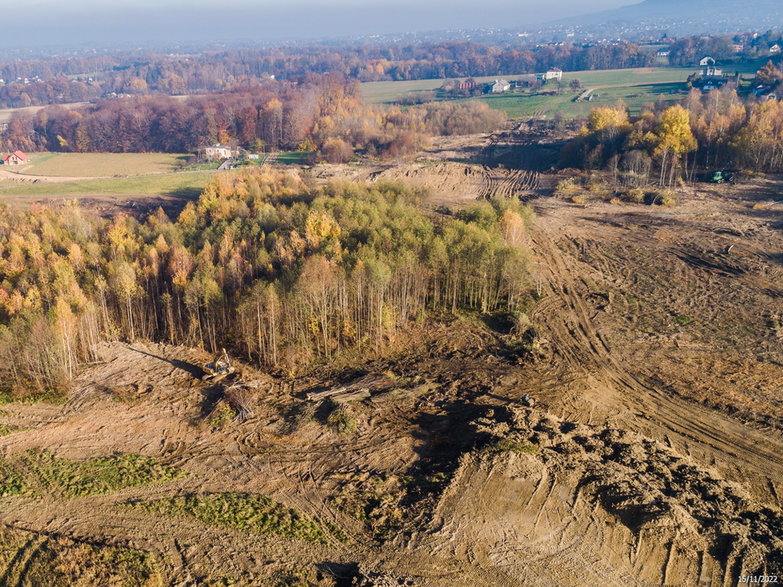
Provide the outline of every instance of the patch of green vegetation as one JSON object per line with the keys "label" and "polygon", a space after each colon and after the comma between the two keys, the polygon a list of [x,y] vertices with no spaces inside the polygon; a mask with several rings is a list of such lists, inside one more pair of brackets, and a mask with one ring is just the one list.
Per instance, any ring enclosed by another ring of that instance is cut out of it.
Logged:
{"label": "patch of green vegetation", "polygon": [[337,526],[330,522],[326,521],[322,522],[323,526],[327,529],[329,533],[333,536],[340,542],[346,544],[351,541],[350,537],[341,529]]}
{"label": "patch of green vegetation", "polygon": [[243,493],[222,493],[201,496],[193,494],[168,498],[160,500],[127,504],[126,507],[138,508],[151,513],[166,516],[184,516],[194,518],[209,525],[222,526],[259,534],[274,534],[302,540],[306,542],[324,544],[328,542],[328,535],[316,521],[292,508],[282,505],[263,495]]}
{"label": "patch of green vegetation", "polygon": [[485,446],[483,450],[489,454],[508,453],[508,452],[526,454],[536,454],[540,450],[538,446],[527,441],[521,441],[503,438],[492,442]]}
{"label": "patch of green vegetation", "polygon": [[4,461],[0,461],[0,496],[5,497],[13,495],[19,495],[31,493],[31,489],[21,474],[10,464]]}
{"label": "patch of green vegetation", "polygon": [[219,429],[223,428],[231,422],[237,415],[233,408],[225,402],[221,402],[210,415],[207,422],[211,427]]}
{"label": "patch of green vegetation", "polygon": [[283,434],[292,434],[308,423],[315,421],[315,417],[317,408],[317,403],[306,401],[291,406],[284,414],[285,424],[283,427]]}
{"label": "patch of green vegetation", "polygon": [[444,488],[447,483],[451,480],[452,476],[450,472],[441,471],[423,475],[414,475],[401,477],[400,481],[416,494],[427,494],[439,491]]}
{"label": "patch of green vegetation", "polygon": [[335,431],[341,434],[346,434],[348,435],[356,433],[358,426],[358,422],[356,417],[347,405],[337,405],[327,418],[327,425]]}
{"label": "patch of green vegetation", "polygon": [[209,161],[211,162],[206,162],[190,164],[185,166],[182,170],[183,172],[204,171],[214,171],[218,169],[222,163],[221,161]]}
{"label": "patch of green vegetation", "polygon": [[20,430],[20,428],[15,426],[0,424],[0,436],[6,436]]}
{"label": "patch of green vegetation", "polygon": [[690,324],[694,322],[695,318],[685,315],[678,315],[673,318],[675,323],[681,326],[685,326]]}
{"label": "patch of green vegetation", "polygon": [[308,163],[311,157],[316,152],[308,151],[293,151],[291,152],[282,152],[277,154],[275,161],[276,163],[288,165],[303,165]]}
{"label": "patch of green vegetation", "polygon": [[58,405],[63,404],[67,401],[68,397],[64,391],[52,389],[40,390],[34,390],[15,388],[0,388],[0,404],[18,403],[25,404],[35,404],[42,403]]}
{"label": "patch of green vegetation", "polygon": [[58,458],[47,451],[39,451],[31,450],[26,453],[20,463],[36,480],[42,486],[69,497],[103,494],[129,487],[134,487],[167,481],[185,476],[185,472],[162,463],[157,459],[136,454],[94,458],[83,461],[78,461]]}
{"label": "patch of green vegetation", "polygon": [[593,108],[614,105],[619,99],[626,103],[632,115],[638,115],[645,103],[673,103],[682,99],[687,91],[685,83],[653,83],[644,85],[601,88],[594,89],[592,101],[573,101],[577,93],[565,90],[560,94],[545,86],[541,92],[527,93],[510,93],[499,95],[486,95],[475,99],[483,101],[494,109],[504,111],[511,119],[524,117],[551,118],[559,116],[565,119],[575,119],[586,118]]}
{"label": "patch of green vegetation", "polygon": [[25,574],[25,585],[120,585],[129,587],[139,585],[163,585],[159,560],[154,554],[140,550],[76,544],[70,546],[49,544],[40,552],[36,553],[35,558]]}

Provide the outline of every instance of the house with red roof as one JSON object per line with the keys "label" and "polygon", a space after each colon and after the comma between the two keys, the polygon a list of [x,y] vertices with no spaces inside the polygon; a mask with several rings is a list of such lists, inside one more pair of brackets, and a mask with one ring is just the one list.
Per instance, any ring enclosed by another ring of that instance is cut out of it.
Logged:
{"label": "house with red roof", "polygon": [[29,160],[26,154],[20,151],[16,151],[6,156],[2,161],[4,165],[21,165],[27,163]]}

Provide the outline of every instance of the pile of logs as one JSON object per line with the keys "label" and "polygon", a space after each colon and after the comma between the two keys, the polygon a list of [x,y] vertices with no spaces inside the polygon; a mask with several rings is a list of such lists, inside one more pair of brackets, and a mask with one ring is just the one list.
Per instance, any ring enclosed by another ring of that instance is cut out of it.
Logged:
{"label": "pile of logs", "polygon": [[393,383],[390,378],[384,375],[372,374],[363,377],[349,384],[341,385],[322,391],[307,393],[307,399],[311,401],[319,401],[328,398],[344,403],[346,402],[357,401],[369,398],[372,392],[388,389]]}

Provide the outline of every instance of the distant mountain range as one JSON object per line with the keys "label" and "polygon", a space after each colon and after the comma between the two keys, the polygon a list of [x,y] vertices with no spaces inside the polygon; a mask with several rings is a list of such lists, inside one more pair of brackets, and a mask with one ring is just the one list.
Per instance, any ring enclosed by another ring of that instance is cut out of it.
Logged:
{"label": "distant mountain range", "polygon": [[616,9],[561,20],[558,24],[580,27],[602,28],[608,31],[619,28],[624,32],[647,29],[664,29],[671,34],[688,34],[734,32],[742,32],[746,30],[761,30],[783,27],[783,3],[779,0],[755,0],[751,3],[738,0],[646,0],[640,3]]}

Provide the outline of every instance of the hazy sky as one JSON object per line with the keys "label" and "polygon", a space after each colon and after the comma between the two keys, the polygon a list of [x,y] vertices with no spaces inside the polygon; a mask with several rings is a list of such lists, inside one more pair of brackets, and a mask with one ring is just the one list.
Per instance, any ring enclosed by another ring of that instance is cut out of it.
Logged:
{"label": "hazy sky", "polygon": [[0,46],[79,45],[110,42],[213,41],[238,40],[277,41],[286,39],[355,37],[368,34],[439,30],[455,28],[519,28],[582,13],[592,12],[633,3],[638,0],[480,0],[295,0],[287,2],[280,0],[136,0],[130,3],[111,0],[0,0]]}

